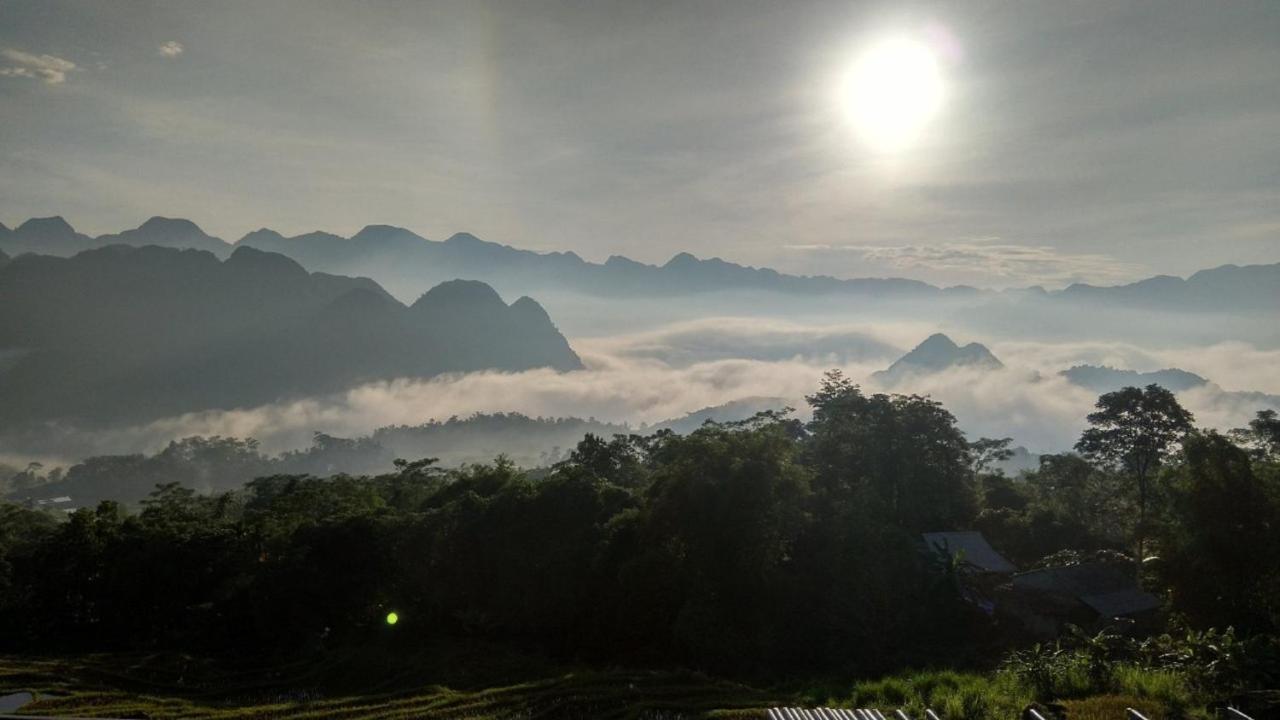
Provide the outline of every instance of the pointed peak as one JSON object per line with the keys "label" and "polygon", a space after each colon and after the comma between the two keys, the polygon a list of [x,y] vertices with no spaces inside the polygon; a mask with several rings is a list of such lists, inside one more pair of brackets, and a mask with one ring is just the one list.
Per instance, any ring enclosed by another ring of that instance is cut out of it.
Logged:
{"label": "pointed peak", "polygon": [[288,238],[288,240],[305,242],[310,241],[344,241],[348,239],[342,236],[326,231],[316,230],[310,232]]}
{"label": "pointed peak", "polygon": [[954,367],[972,367],[992,370],[1002,368],[1003,364],[984,346],[974,341],[960,348],[945,334],[935,333],[895,362],[888,368],[873,375],[877,380],[894,382],[908,375],[936,372]]}
{"label": "pointed peak", "polygon": [[550,316],[539,302],[528,296],[523,296],[519,298],[510,306],[512,310],[524,315],[550,320]]}
{"label": "pointed peak", "polygon": [[934,333],[927,338],[916,347],[916,349],[944,349],[953,350],[960,348],[948,335],[941,333]]}
{"label": "pointed peak", "polygon": [[434,309],[461,306],[492,306],[506,308],[506,304],[492,287],[482,281],[456,279],[441,283],[427,291],[411,306],[415,309],[428,308]]}
{"label": "pointed peak", "polygon": [[698,258],[687,252],[680,252],[672,257],[663,267],[676,267],[694,265],[699,262]]}
{"label": "pointed peak", "polygon": [[455,245],[478,244],[485,244],[485,242],[472,234],[467,232],[459,232],[454,234],[444,241],[447,244]]}
{"label": "pointed peak", "polygon": [[239,240],[236,244],[241,245],[248,242],[259,241],[278,241],[286,239],[278,232],[268,228],[260,228],[260,229],[249,232]]}

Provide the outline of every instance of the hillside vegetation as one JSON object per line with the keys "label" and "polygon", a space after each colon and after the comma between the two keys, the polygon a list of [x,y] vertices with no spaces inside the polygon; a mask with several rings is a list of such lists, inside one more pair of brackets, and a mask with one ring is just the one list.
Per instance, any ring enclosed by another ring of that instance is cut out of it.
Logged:
{"label": "hillside vegetation", "polygon": [[[869,395],[833,372],[810,399],[814,419],[805,424],[771,411],[739,424],[709,424],[688,435],[587,437],[561,463],[529,472],[503,460],[444,471],[431,460],[397,461],[394,472],[373,476],[273,475],[231,492],[203,496],[173,483],[160,485],[135,513],[110,500],[61,518],[37,509],[0,505],[0,650],[34,656],[139,653],[216,658],[156,692],[217,682],[218,667],[307,665],[323,658],[374,657],[347,667],[388,670],[385,676],[349,671],[310,687],[327,702],[386,688],[415,695],[468,667],[467,687],[504,687],[562,675],[548,668],[682,668],[814,700],[947,707],[950,717],[981,717],[1027,704],[1112,695],[1147,698],[1184,715],[1276,685],[1280,663],[1274,639],[1280,626],[1280,465],[1280,423],[1270,411],[1229,436],[1200,431],[1167,390],[1128,388],[1101,397],[1075,454],[1043,457],[1040,469],[1013,480],[989,469],[1007,453],[1008,440],[966,440],[942,405],[919,396]],[[978,529],[1020,567],[1069,566],[1091,557],[1142,583],[1160,609],[1140,618],[1063,616],[1054,637],[1018,619],[1016,599],[956,555],[922,544],[921,532]],[[735,708],[763,696],[736,688],[732,702],[716,692],[688,695],[670,708]],[[546,666],[501,663],[506,655],[545,658]],[[913,675],[915,668],[957,669],[972,675]],[[32,663],[33,685],[48,689],[48,673]],[[107,682],[108,694],[144,692]],[[456,653],[478,645],[496,649],[481,655]],[[858,685],[856,679],[889,677],[879,686]],[[422,667],[422,655],[444,660]]]}

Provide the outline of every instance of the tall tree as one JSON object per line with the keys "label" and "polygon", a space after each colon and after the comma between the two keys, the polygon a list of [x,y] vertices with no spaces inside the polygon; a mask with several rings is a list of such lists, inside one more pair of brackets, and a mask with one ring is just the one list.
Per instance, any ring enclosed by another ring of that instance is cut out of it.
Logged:
{"label": "tall tree", "polygon": [[1003,470],[998,467],[999,463],[1005,462],[1014,456],[1014,452],[1010,447],[1013,439],[1008,437],[996,439],[983,437],[976,441],[969,443],[971,454],[971,462],[974,473],[980,475],[990,472],[997,474],[1003,474]]}
{"label": "tall tree", "polygon": [[1151,478],[1178,444],[1193,430],[1193,415],[1179,404],[1172,392],[1153,383],[1145,388],[1128,387],[1100,396],[1095,406],[1097,410],[1086,417],[1091,426],[1085,430],[1075,448],[1087,458],[1107,468],[1124,474],[1135,483],[1138,509],[1138,518],[1135,531],[1137,572],[1140,583],[1144,556]]}
{"label": "tall tree", "polygon": [[1248,453],[1224,436],[1212,431],[1188,438],[1184,445],[1185,461],[1174,475],[1170,522],[1161,524],[1162,573],[1171,590],[1175,608],[1200,627],[1228,625],[1245,632],[1273,632],[1280,624],[1280,533],[1280,506],[1268,490],[1265,479],[1257,475]]}
{"label": "tall tree", "polygon": [[1247,427],[1232,430],[1230,434],[1234,441],[1248,448],[1253,456],[1258,460],[1275,459],[1280,459],[1280,417],[1275,410],[1269,409],[1257,411],[1254,419],[1250,421]]}
{"label": "tall tree", "polygon": [[815,488],[834,504],[871,500],[879,509],[903,528],[917,532],[964,527],[973,519],[975,508],[971,450],[954,418],[940,403],[923,396],[875,394],[868,396],[836,370],[826,374],[818,392],[806,398],[813,409],[805,451],[807,463],[815,473]]}

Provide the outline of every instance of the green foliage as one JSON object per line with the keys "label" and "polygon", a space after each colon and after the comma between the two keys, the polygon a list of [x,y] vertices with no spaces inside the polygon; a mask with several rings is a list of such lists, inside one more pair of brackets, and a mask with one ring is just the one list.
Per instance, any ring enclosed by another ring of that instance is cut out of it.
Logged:
{"label": "green foliage", "polygon": [[[812,489],[813,474],[805,463],[808,436],[797,423],[776,412],[734,425],[709,424],[691,434],[584,439],[565,461],[544,472],[529,474],[505,459],[441,471],[432,460],[396,461],[393,472],[370,477],[266,474],[236,491],[208,496],[177,480],[159,484],[134,515],[113,502],[74,512],[62,525],[31,526],[5,548],[0,621],[8,647],[207,649],[282,655],[371,643],[396,647],[466,638],[510,643],[567,656],[578,653],[624,661],[651,659],[742,673],[771,673],[780,668],[856,666],[882,655],[873,649],[909,637],[933,643],[959,641],[955,593],[935,597],[911,532],[876,517],[880,503],[858,490],[834,507]],[[166,457],[254,457],[254,446],[190,441],[170,448]],[[953,501],[950,485],[918,477],[911,501],[930,505],[930,491],[943,493],[942,505]],[[936,407],[906,402],[890,422],[914,428],[915,413],[936,414]],[[852,420],[831,412],[831,423],[874,436],[876,416]],[[938,470],[967,477],[960,454]],[[383,620],[391,607],[401,615],[393,630]],[[324,447],[346,444],[318,436]]]}
{"label": "green foliage", "polygon": [[[1115,635],[1078,632],[1057,642],[1027,647],[971,600],[978,591],[954,561],[940,563],[922,547],[919,531],[980,528],[999,550],[1027,568],[1040,561],[1116,555],[1143,526],[1116,520],[1132,514],[1139,495],[1125,491],[1130,465],[1071,455],[1045,456],[1039,469],[1014,480],[987,472],[983,459],[1002,452],[1004,440],[967,443],[949,412],[926,397],[871,395],[833,373],[811,399],[814,419],[804,425],[782,413],[765,413],[743,423],[706,425],[692,433],[586,438],[554,466],[528,472],[506,458],[444,470],[431,458],[393,461],[390,472],[369,476],[278,473],[279,462],[238,490],[201,493],[189,479],[213,468],[259,466],[256,444],[191,438],[155,455],[98,462],[112,472],[153,480],[151,494],[134,511],[109,500],[64,516],[0,504],[0,644],[4,649],[240,653],[276,660],[358,650],[390,659],[477,642],[566,661],[677,666],[772,681],[812,675],[873,677],[911,667],[949,665],[989,669],[991,657],[1016,649],[993,675],[921,673],[821,693],[844,701],[945,709],[955,717],[1011,716],[1032,700],[1054,701],[1103,693],[1151,699],[1172,711],[1280,681],[1274,642],[1280,581],[1276,535],[1280,482],[1274,461],[1213,433],[1187,435],[1181,455],[1164,444],[1149,507],[1160,564],[1150,575],[1172,614],[1192,630],[1143,642]],[[371,447],[317,435],[321,454],[369,451]],[[1123,397],[1179,418],[1150,388]],[[1143,417],[1115,399],[1116,424]],[[1239,632],[1205,630],[1229,619]],[[1117,437],[1147,443],[1117,424]]]}
{"label": "green foliage", "polygon": [[1280,415],[1274,409],[1265,409],[1257,412],[1254,419],[1249,422],[1247,427],[1236,429],[1231,431],[1232,438],[1241,445],[1247,448],[1257,459],[1275,461],[1280,459]]}
{"label": "green foliage", "polygon": [[917,395],[863,395],[859,387],[834,370],[825,377],[818,392],[807,398],[813,409],[813,418],[807,427],[810,434],[805,447],[807,460],[815,475],[816,487],[833,507],[853,502],[870,504],[874,510],[885,514],[903,528],[915,532],[968,525],[976,512],[970,447],[956,425],[955,418],[937,402]]}
{"label": "green foliage", "polygon": [[1106,631],[1091,635],[1076,629],[1064,640],[1048,644],[1040,644],[1008,654],[1001,671],[1030,690],[1036,700],[1044,702],[1101,695],[1116,694],[1152,700],[1171,712],[1181,712],[1232,698],[1243,691],[1274,686],[1280,659],[1274,640],[1262,637],[1242,641],[1231,629],[1188,632],[1177,636],[1165,634],[1140,641]]}
{"label": "green foliage", "polygon": [[1135,534],[1138,567],[1146,560],[1145,542],[1148,532],[1148,507],[1151,494],[1150,480],[1179,442],[1193,431],[1193,415],[1180,405],[1172,392],[1154,383],[1145,388],[1128,387],[1100,396],[1096,404],[1097,411],[1086,417],[1091,426],[1085,430],[1076,446],[1077,451],[1104,468],[1122,473],[1133,481],[1137,513]]}
{"label": "green foliage", "polygon": [[1280,497],[1270,485],[1276,477],[1256,474],[1249,454],[1225,437],[1211,432],[1189,438],[1185,448],[1185,461],[1172,476],[1167,519],[1158,532],[1163,557],[1159,572],[1161,579],[1177,600],[1180,611],[1195,625],[1229,624],[1249,632],[1280,632]]}
{"label": "green foliage", "polygon": [[235,489],[254,477],[271,473],[276,462],[261,453],[256,440],[218,437],[190,437],[170,442],[163,450],[151,455],[134,454],[90,457],[66,469],[56,469],[42,475],[37,463],[12,480],[7,494],[0,486],[0,494],[20,499],[30,494],[42,497],[69,495],[82,505],[108,500],[133,503],[146,497],[157,484],[176,483],[205,494]]}
{"label": "green foliage", "polygon": [[987,675],[941,671],[909,674],[856,683],[848,699],[839,699],[838,704],[849,707],[900,707],[913,717],[922,716],[925,709],[931,709],[948,719],[981,720],[998,717],[1015,717],[1033,700],[1027,691],[1012,678],[1002,675]]}
{"label": "green foliage", "polygon": [[1010,447],[1013,441],[1010,437],[995,439],[984,437],[969,444],[972,460],[973,471],[977,474],[982,474],[992,470],[995,464],[1011,459],[1015,453]]}
{"label": "green foliage", "polygon": [[1193,415],[1178,403],[1173,393],[1158,385],[1149,385],[1144,389],[1129,387],[1100,396],[1096,404],[1097,410],[1086,418],[1091,426],[1082,435],[1075,448],[1087,457],[1097,460],[1100,464],[1121,470],[1139,478],[1145,478],[1161,464],[1175,444],[1192,430]]}
{"label": "green foliage", "polygon": [[1258,636],[1247,639],[1239,638],[1232,627],[1222,631],[1210,628],[1202,631],[1190,630],[1178,635],[1164,634],[1147,639],[1136,646],[1136,654],[1144,666],[1166,669],[1179,674],[1197,691],[1216,697],[1227,697],[1244,690],[1273,687],[1280,681],[1280,644],[1273,638]]}
{"label": "green foliage", "polygon": [[1059,695],[1059,688],[1063,678],[1069,669],[1069,663],[1064,661],[1064,653],[1059,645],[1037,643],[1027,648],[1012,652],[1004,661],[1004,669],[1030,687],[1036,698],[1041,700],[1050,699]]}

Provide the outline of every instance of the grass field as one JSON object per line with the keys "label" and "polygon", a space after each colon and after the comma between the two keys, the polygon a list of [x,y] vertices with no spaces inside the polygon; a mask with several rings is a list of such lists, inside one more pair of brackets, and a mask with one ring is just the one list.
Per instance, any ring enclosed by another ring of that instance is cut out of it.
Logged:
{"label": "grass field", "polygon": [[[434,668],[430,662],[379,666],[377,657],[343,657],[258,669],[178,655],[96,655],[71,658],[0,657],[0,695],[26,690],[37,699],[21,709],[23,714],[121,718],[294,719],[372,719],[415,718],[459,720],[671,720],[764,718],[764,708],[777,705],[906,708],[916,718],[929,706],[947,720],[1014,719],[1032,701],[1028,691],[1007,676],[940,671],[915,673],[867,681],[769,691],[688,672],[597,671],[548,672],[524,682],[502,682],[499,677],[527,677],[502,667],[501,657],[487,678],[458,674],[457,669],[477,667],[476,663],[456,662],[453,674]],[[1148,718],[1203,717],[1200,712],[1169,713],[1163,699],[1135,685],[1119,695],[1081,696],[1056,706],[1070,720],[1122,719],[1124,707],[1140,707]],[[425,678],[453,677],[452,685],[430,684]]]}
{"label": "grass field", "polygon": [[[186,666],[172,658],[101,656],[73,660],[0,657],[0,695],[24,690],[34,693],[37,701],[22,708],[23,714],[126,718],[226,718],[352,719],[435,718],[489,720],[556,718],[602,719],[753,718],[762,716],[760,709],[773,704],[774,698],[746,686],[712,680],[693,673],[598,672],[572,673],[521,683],[475,690],[461,690],[438,686],[363,694],[321,694],[312,688],[333,668],[309,666],[268,672],[216,672],[195,661]],[[199,673],[199,684],[187,679]]]}

